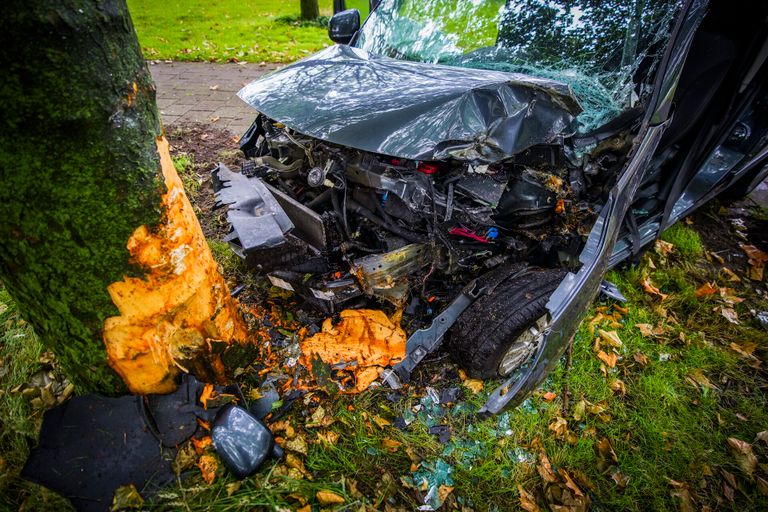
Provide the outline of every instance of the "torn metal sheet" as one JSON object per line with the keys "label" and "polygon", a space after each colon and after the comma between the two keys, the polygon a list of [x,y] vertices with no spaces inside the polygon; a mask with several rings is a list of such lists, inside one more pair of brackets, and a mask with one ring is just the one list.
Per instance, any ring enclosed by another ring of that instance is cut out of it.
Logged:
{"label": "torn metal sheet", "polygon": [[313,372],[313,361],[317,356],[325,363],[331,365],[343,365],[343,369],[351,374],[354,380],[351,386],[342,391],[359,392],[368,388],[379,376],[384,368],[400,361],[405,356],[406,338],[403,329],[390,320],[385,313],[379,310],[343,310],[335,323],[334,317],[324,320],[321,332],[301,341],[302,363]]}
{"label": "torn metal sheet", "polygon": [[399,249],[382,254],[372,255],[360,258],[351,263],[352,271],[358,278],[366,293],[386,299],[397,305],[402,303],[408,297],[408,278],[430,262],[430,248],[423,244],[410,244]]}
{"label": "torn metal sheet", "polygon": [[399,60],[369,53],[362,49],[336,45],[249,84],[238,93],[239,97],[263,114],[303,134],[361,150],[414,160],[435,160],[451,157],[458,159],[494,162],[505,159],[534,145],[547,143],[572,132],[571,124],[581,108],[568,86],[562,83],[521,74],[462,68]]}
{"label": "torn metal sheet", "polygon": [[231,172],[224,164],[220,164],[213,172],[214,183],[217,206],[229,205],[227,217],[234,230],[239,246],[243,252],[248,252],[255,248],[273,248],[285,244],[285,236],[295,227],[290,219],[274,196],[260,180],[247,178],[244,174]]}

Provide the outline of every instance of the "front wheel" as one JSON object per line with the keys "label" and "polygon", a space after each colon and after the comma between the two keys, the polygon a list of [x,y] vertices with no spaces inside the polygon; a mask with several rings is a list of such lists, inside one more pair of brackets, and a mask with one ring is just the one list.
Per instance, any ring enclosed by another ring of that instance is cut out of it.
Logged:
{"label": "front wheel", "polygon": [[565,270],[530,268],[501,283],[491,293],[480,298],[463,313],[449,332],[447,345],[452,357],[474,377],[483,379],[507,376],[524,364],[533,356],[547,323],[547,302],[566,274]]}

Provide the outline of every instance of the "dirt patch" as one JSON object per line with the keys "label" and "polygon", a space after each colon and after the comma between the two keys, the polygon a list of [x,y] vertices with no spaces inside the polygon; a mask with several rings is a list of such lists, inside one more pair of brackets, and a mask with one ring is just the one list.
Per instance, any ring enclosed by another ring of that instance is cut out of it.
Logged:
{"label": "dirt patch", "polygon": [[226,219],[226,209],[214,209],[215,203],[211,178],[211,172],[219,161],[234,170],[238,170],[244,160],[238,144],[239,137],[228,131],[208,124],[196,123],[175,124],[166,134],[171,146],[171,153],[174,158],[184,154],[192,159],[192,166],[186,171],[190,174],[187,177],[197,181],[199,185],[194,193],[189,193],[191,201],[199,218],[206,238],[217,240],[221,240],[228,230]]}

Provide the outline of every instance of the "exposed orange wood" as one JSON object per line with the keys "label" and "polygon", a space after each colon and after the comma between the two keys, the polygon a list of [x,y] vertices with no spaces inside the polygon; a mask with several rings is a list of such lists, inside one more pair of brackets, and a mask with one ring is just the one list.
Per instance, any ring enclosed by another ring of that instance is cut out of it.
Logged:
{"label": "exposed orange wood", "polygon": [[[131,259],[146,274],[142,277],[125,277],[122,281],[113,283],[107,288],[112,300],[120,312],[120,316],[108,318],[104,324],[103,335],[110,366],[118,372],[132,392],[140,394],[171,392],[175,387],[174,379],[183,368],[183,361],[206,352],[207,340],[245,341],[246,329],[235,300],[230,297],[228,288],[209,249],[201,228],[173,165],[166,137],[158,137],[157,145],[167,192],[162,196],[163,220],[158,227],[139,226],[126,243]],[[223,368],[214,361],[213,368]]]}

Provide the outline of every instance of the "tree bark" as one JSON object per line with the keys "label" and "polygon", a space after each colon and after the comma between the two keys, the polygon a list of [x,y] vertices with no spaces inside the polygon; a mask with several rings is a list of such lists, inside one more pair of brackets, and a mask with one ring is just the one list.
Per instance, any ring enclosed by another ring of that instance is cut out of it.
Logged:
{"label": "tree bark", "polygon": [[141,53],[124,0],[85,1],[67,0],[6,0],[0,20],[0,209],[0,278],[45,346],[50,348],[79,392],[117,393],[126,387],[137,393],[172,391],[175,377],[184,365],[211,369],[208,380],[221,379],[221,365],[213,359],[200,366],[198,359],[207,355],[208,340],[244,340],[243,322],[221,278],[171,162],[155,102],[155,88]]}
{"label": "tree bark", "polygon": [[316,20],[319,16],[319,9],[318,0],[301,0],[300,2],[301,12],[300,16],[302,20]]}

